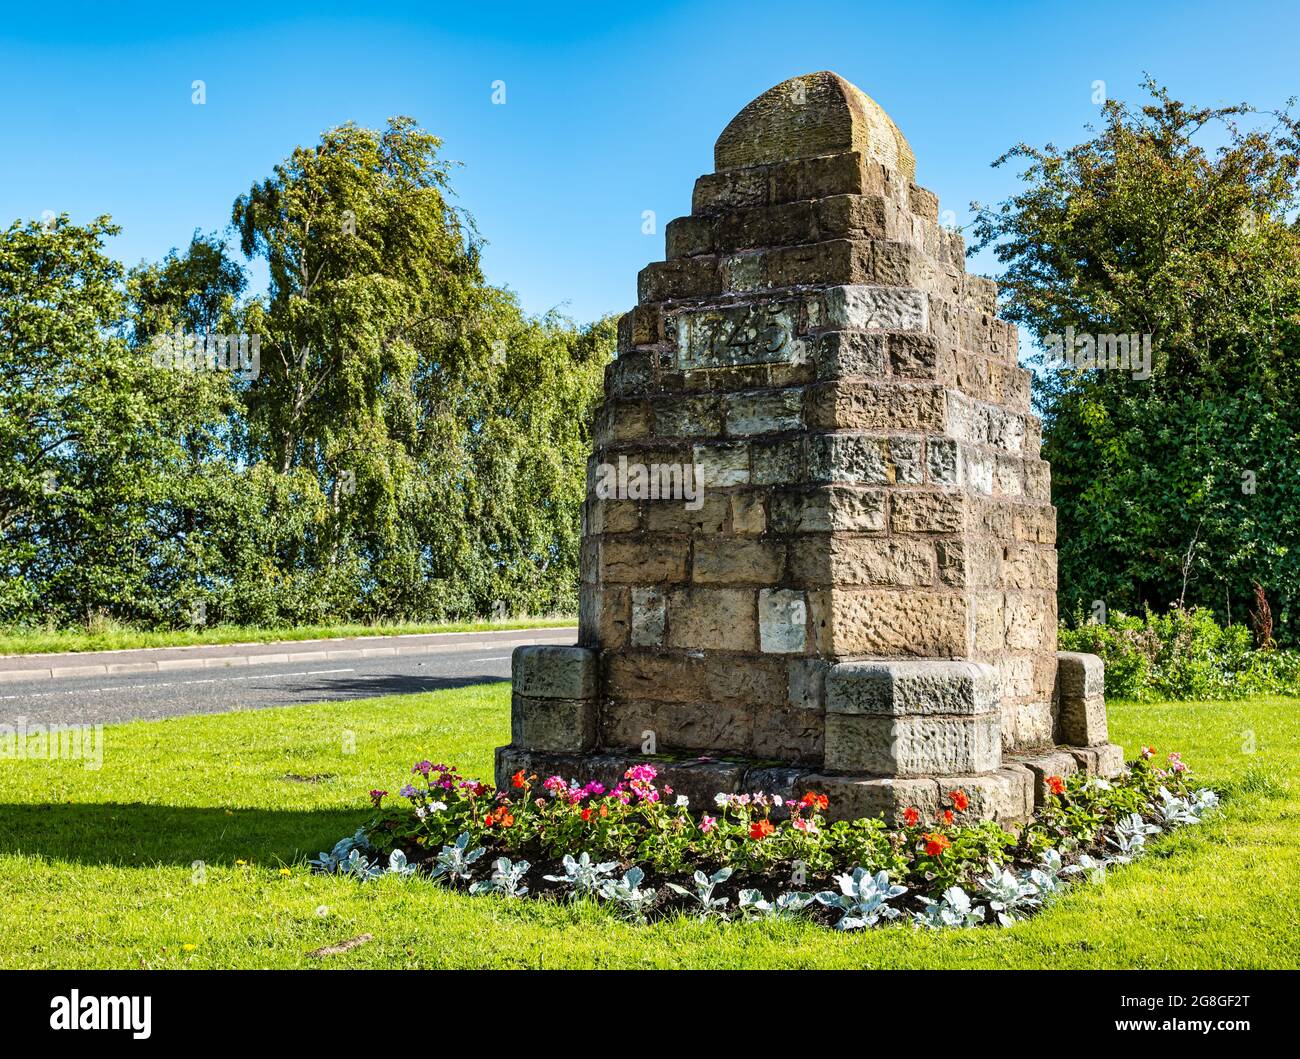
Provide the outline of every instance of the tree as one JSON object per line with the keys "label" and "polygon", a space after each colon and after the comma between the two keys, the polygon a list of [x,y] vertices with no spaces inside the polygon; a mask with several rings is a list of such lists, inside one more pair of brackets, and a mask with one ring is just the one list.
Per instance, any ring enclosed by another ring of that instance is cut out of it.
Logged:
{"label": "tree", "polygon": [[1068,333],[1152,335],[1152,377],[1144,382],[1122,371],[1057,371],[1038,360],[1034,396],[1045,426],[1044,456],[1051,462],[1059,518],[1060,604],[1064,614],[1099,598],[1120,609],[1162,608],[1180,600],[1213,608],[1221,617],[1241,619],[1257,580],[1281,601],[1278,623],[1292,641],[1300,631],[1300,551],[1300,459],[1296,364],[1300,315],[1300,234],[1295,226],[1300,128],[1288,112],[1263,115],[1246,105],[1199,109],[1180,102],[1148,79],[1149,103],[1135,110],[1115,100],[1105,104],[1103,129],[1069,150],[1018,145],[994,164],[1024,158],[1026,188],[996,209],[978,208],[973,251],[992,244],[1006,270],[1000,277],[1007,317],[1025,325],[1040,342]]}

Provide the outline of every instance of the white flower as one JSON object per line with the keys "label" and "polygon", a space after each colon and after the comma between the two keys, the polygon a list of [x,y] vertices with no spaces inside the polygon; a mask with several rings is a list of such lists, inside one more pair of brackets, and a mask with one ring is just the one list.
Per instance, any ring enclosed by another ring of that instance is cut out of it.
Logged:
{"label": "white flower", "polygon": [[440,801],[431,802],[430,809],[434,811],[445,811],[447,808],[447,804]]}
{"label": "white flower", "polygon": [[783,804],[783,798],[779,795],[773,795],[772,798],[773,805],[780,808]]}
{"label": "white flower", "polygon": [[689,798],[684,795],[677,795],[675,802],[676,807],[681,808],[687,808],[689,805]]}
{"label": "white flower", "polygon": [[720,792],[715,795],[714,802],[717,807],[724,807],[729,804],[729,796],[725,793]]}

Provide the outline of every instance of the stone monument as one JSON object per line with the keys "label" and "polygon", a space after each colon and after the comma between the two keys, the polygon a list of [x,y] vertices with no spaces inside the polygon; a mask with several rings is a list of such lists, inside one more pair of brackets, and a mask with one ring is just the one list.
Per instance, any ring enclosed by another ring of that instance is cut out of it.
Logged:
{"label": "stone monument", "polygon": [[608,366],[584,511],[579,647],[519,647],[513,661],[512,743],[497,750],[497,785],[519,768],[613,783],[632,762],[650,760],[697,807],[718,791],[825,792],[834,817],[898,816],[908,805],[933,815],[950,789],[966,790],[973,815],[1010,824],[1026,819],[1051,774],[1117,772],[1123,753],[1108,741],[1101,660],[1057,651],[1055,515],[1026,371],[1018,366],[1016,327],[997,318],[995,283],[966,273],[961,235],[940,226],[937,196],[916,184],[913,150],[884,111],[859,89],[831,72],[793,78],[757,97],[732,120],[715,143],[715,172],[698,178],[691,214],[667,225],[666,259],[641,271],[638,306],[620,320],[617,359]]}

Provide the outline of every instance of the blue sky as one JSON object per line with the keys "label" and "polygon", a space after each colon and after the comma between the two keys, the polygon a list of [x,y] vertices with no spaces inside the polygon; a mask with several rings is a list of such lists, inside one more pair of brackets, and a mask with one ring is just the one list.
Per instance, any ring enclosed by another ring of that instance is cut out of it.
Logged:
{"label": "blue sky", "polygon": [[[368,5],[104,4],[91,5],[35,4],[3,9],[0,27],[0,223],[65,210],[80,222],[107,211],[125,228],[112,250],[128,263],[157,258],[195,231],[224,228],[234,199],[297,145],[346,120],[372,125],[404,112],[444,139],[444,155],[463,164],[453,178],[459,197],[488,241],[484,264],[492,281],[515,290],[530,313],[557,308],[582,321],[633,304],[637,270],[663,255],[663,225],[688,211],[694,178],[711,169],[713,140],[738,109],[765,89],[795,74],[831,68],[860,86],[887,110],[915,148],[919,180],[966,224],[970,200],[996,201],[1015,190],[1015,172],[988,164],[1015,141],[1075,143],[1097,115],[1092,82],[1103,79],[1112,97],[1134,99],[1144,70],[1189,102],[1279,106],[1300,87],[1293,51],[1300,16],[1294,3],[890,3],[598,4],[372,4]],[[193,80],[206,81],[207,104],[191,104]],[[657,235],[641,234],[644,210],[656,211]],[[492,83],[505,81],[506,105],[492,105]],[[985,257],[970,266],[991,273],[997,264]]]}

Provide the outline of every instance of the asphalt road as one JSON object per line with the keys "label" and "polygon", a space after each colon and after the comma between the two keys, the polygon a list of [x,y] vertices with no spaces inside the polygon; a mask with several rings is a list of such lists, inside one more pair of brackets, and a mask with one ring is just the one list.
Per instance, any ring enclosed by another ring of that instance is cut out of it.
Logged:
{"label": "asphalt road", "polygon": [[[357,659],[300,661],[240,667],[6,681],[0,684],[0,723],[15,724],[22,718],[29,724],[95,724],[251,709],[290,704],[413,693],[509,679],[511,650],[517,643],[530,641],[527,633],[484,646],[444,649],[431,653]],[[559,630],[536,630],[539,641],[564,642]],[[566,642],[575,642],[571,631]]]}

